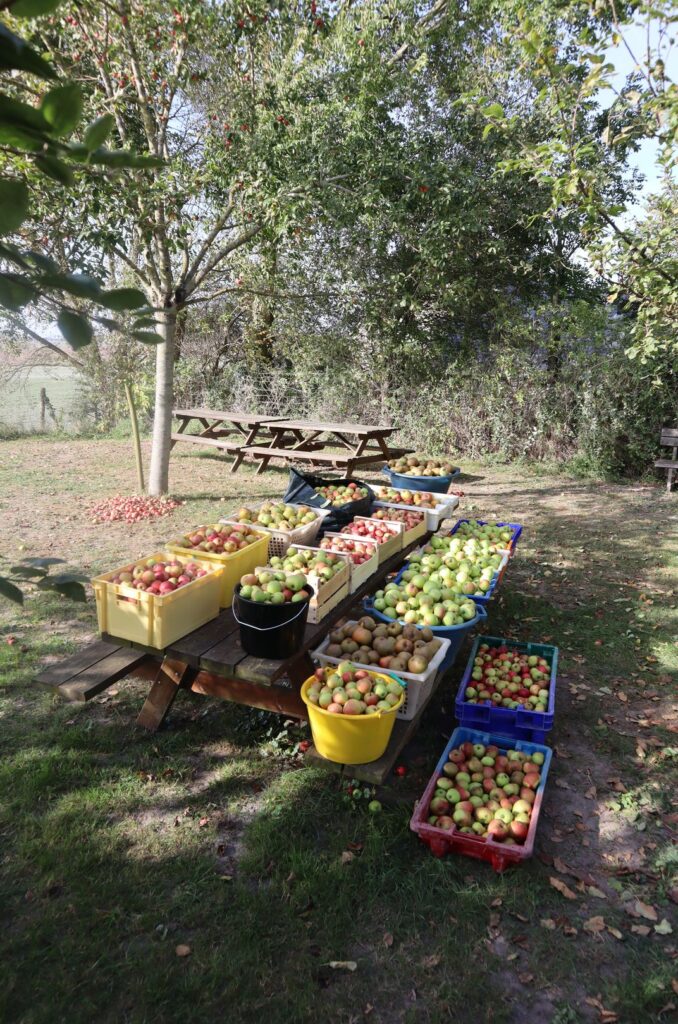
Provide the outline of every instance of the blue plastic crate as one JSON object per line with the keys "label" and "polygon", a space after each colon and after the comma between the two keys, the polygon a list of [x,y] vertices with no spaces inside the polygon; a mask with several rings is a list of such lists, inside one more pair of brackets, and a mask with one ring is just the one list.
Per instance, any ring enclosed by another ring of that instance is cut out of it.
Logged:
{"label": "blue plastic crate", "polygon": [[[503,522],[496,522],[497,527],[509,527],[512,531],[513,535],[508,544],[508,548],[513,554],[523,531],[523,526],[519,524]],[[456,522],[454,526],[449,532],[448,536],[455,534],[463,523],[476,522],[482,525],[488,525],[489,521],[465,519],[461,519]]]}
{"label": "blue plastic crate", "polygon": [[[554,722],[558,651],[557,647],[536,643],[528,643],[481,635],[475,639],[455,700],[455,714],[461,725],[467,728],[487,729],[507,737],[540,743],[546,742],[547,734],[553,727]],[[479,647],[483,642],[494,648],[504,645],[521,653],[534,654],[548,659],[551,666],[548,709],[544,712],[531,711],[522,707],[510,709],[494,705],[490,702],[481,704],[470,704],[464,697],[465,689],[470,685],[473,666]]]}
{"label": "blue plastic crate", "polygon": [[[440,857],[449,852],[456,852],[491,863],[496,871],[502,871],[508,866],[520,863],[532,856],[545,788],[552,760],[552,751],[548,747],[522,740],[517,740],[487,732],[458,727],[453,732],[421,798],[417,804],[409,826],[430,849],[434,855]],[[428,823],[427,818],[427,808],[434,791],[437,778],[440,774],[451,750],[465,742],[480,743],[486,746],[495,744],[504,755],[511,748],[530,754],[540,751],[544,756],[544,762],[540,769],[541,779],[536,791],[527,840],[522,846],[507,846],[492,839],[463,833],[456,828],[444,830]]]}
{"label": "blue plastic crate", "polygon": [[460,475],[461,471],[458,467],[453,473],[445,477],[419,477],[394,473],[389,466],[385,465],[382,471],[388,478],[392,486],[402,489],[425,491],[436,493],[446,493],[452,481]]}
{"label": "blue plastic crate", "polygon": [[[465,638],[469,631],[477,626],[487,618],[487,611],[482,605],[475,601],[477,609],[477,614],[475,618],[466,623],[450,627],[430,627],[434,636],[450,640],[450,647],[439,669],[442,674],[452,665]],[[395,621],[404,621],[390,618],[374,608],[372,599],[368,597],[363,600],[363,607],[366,613],[381,621],[388,623]]]}
{"label": "blue plastic crate", "polygon": [[[492,578],[489,589],[482,596],[476,595],[459,595],[465,597],[469,597],[480,605],[487,606],[492,598],[497,587],[503,578],[504,572],[508,563],[509,555],[505,555]],[[409,561],[401,567],[393,582],[400,583],[404,573],[409,567]]]}

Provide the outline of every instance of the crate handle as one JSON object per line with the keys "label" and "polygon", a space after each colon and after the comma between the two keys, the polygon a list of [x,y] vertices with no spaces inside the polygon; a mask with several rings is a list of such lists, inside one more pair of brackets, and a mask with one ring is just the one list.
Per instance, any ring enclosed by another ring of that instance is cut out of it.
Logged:
{"label": "crate handle", "polygon": [[115,596],[116,601],[118,604],[125,603],[136,605],[141,604],[140,599],[132,596],[129,596],[116,593]]}
{"label": "crate handle", "polygon": [[232,600],[232,611],[235,621],[240,625],[250,629],[254,629],[261,632],[267,632],[279,628],[283,625],[287,625],[297,619],[303,613],[304,609],[308,607],[308,602],[301,605],[300,610],[296,615],[282,623],[269,627],[259,627],[242,622],[238,617],[235,611],[235,607],[234,598]]}

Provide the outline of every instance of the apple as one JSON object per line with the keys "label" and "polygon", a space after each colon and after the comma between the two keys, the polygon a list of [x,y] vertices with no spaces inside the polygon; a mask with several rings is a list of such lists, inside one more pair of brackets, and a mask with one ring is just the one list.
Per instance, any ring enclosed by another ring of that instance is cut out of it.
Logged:
{"label": "apple", "polygon": [[449,477],[456,469],[452,462],[424,455],[415,454],[388,460],[388,467],[396,474],[420,477]]}
{"label": "apple", "polygon": [[369,497],[369,491],[367,487],[355,481],[350,481],[346,484],[327,485],[317,486],[314,489],[315,493],[322,497],[334,507],[339,507],[354,501],[362,500]]}

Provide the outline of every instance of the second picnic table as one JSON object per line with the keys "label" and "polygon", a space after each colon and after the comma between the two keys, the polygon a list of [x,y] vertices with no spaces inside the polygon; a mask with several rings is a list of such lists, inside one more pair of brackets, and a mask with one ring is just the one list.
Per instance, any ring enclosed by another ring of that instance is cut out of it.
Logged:
{"label": "second picnic table", "polygon": [[272,459],[282,459],[288,462],[304,460],[315,466],[328,466],[346,471],[347,476],[351,476],[355,466],[382,463],[405,453],[405,449],[388,447],[387,438],[395,431],[395,427],[342,422],[325,422],[278,418],[262,421],[264,427],[273,435],[270,444],[249,444],[245,450],[248,456],[261,459],[256,473],[261,473]]}
{"label": "second picnic table", "polygon": [[[275,422],[275,417],[253,414],[214,410],[203,408],[174,409],[173,415],[179,422],[178,430],[171,435],[171,449],[178,443],[185,442],[213,448],[235,456],[230,472],[236,472],[245,457],[245,448],[259,438],[264,440],[272,438],[268,425]],[[194,421],[203,429],[198,433],[188,433],[187,429]]]}

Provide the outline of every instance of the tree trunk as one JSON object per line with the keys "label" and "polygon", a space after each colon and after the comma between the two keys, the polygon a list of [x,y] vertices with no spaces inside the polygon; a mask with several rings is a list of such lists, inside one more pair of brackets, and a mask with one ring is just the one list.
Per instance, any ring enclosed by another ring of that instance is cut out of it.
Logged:
{"label": "tree trunk", "polygon": [[156,359],[155,402],[149,482],[149,494],[155,496],[162,495],[168,491],[169,458],[170,452],[173,398],[174,354],[177,312],[175,308],[163,310],[163,321],[157,331],[163,338],[163,342],[157,346]]}

